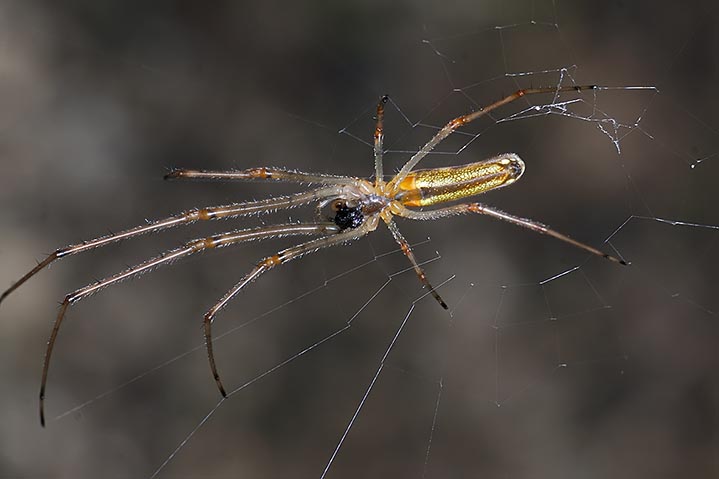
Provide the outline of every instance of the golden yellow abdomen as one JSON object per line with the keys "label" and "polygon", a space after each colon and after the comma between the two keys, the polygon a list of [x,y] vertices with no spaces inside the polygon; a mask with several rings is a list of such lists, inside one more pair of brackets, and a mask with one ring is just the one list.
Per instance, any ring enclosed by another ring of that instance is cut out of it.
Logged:
{"label": "golden yellow abdomen", "polygon": [[508,153],[483,161],[460,166],[421,170],[412,172],[395,187],[398,191],[395,198],[406,206],[428,206],[440,203],[449,202],[483,193],[487,191],[512,184],[523,174],[525,167],[524,163],[516,154]]}

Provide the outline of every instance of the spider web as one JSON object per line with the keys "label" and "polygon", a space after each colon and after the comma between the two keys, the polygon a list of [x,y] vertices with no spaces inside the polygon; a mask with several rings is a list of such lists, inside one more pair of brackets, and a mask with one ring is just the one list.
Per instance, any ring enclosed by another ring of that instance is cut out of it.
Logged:
{"label": "spider web", "polygon": [[[39,2],[5,5],[2,46],[5,113],[1,116],[8,161],[3,163],[3,239],[0,252],[5,285],[16,279],[38,253],[117,228],[202,204],[224,203],[292,191],[283,185],[162,184],[163,167],[242,168],[264,164],[366,177],[370,175],[374,104],[387,92],[385,173],[392,174],[449,119],[484,106],[519,88],[597,84],[597,91],[526,97],[470,125],[443,142],[420,167],[466,163],[510,151],[523,157],[528,171],[514,187],[485,195],[480,201],[540,222],[632,262],[626,269],[555,241],[487,218],[463,217],[428,223],[397,222],[450,308],[448,315],[422,290],[401,253],[386,232],[282,266],[251,286],[216,321],[217,361],[231,397],[220,401],[206,363],[199,318],[258,259],[291,242],[251,245],[201,256],[109,290],[73,307],[59,337],[48,390],[49,428],[37,426],[35,397],[45,337],[54,314],[52,298],[189,238],[236,227],[228,223],[168,232],[76,257],[38,277],[0,307],[4,384],[0,468],[6,475],[95,477],[109,470],[133,477],[217,476],[279,477],[456,476],[715,476],[717,472],[717,279],[719,220],[715,209],[719,143],[712,89],[717,77],[714,7],[650,6],[656,23],[645,22],[648,4],[579,6],[564,2],[471,2],[448,7],[329,7],[312,14],[298,10],[280,16],[260,5],[225,5],[212,12],[119,4],[105,11],[79,3],[62,11]],[[287,221],[285,213],[248,222]]]}

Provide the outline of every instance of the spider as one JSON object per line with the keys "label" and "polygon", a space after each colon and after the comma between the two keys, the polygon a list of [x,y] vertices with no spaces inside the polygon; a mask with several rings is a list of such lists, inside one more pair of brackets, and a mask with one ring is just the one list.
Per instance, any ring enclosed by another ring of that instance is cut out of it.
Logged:
{"label": "spider", "polygon": [[[61,304],[46,347],[39,396],[40,422],[45,426],[44,407],[45,392],[51,357],[58,333],[69,306],[106,287],[160,266],[204,250],[223,247],[243,242],[290,236],[316,236],[316,238],[282,250],[262,260],[205,313],[203,322],[205,340],[211,372],[223,397],[227,396],[214,359],[211,329],[213,319],[222,308],[251,282],[275,267],[327,247],[343,244],[356,240],[375,230],[382,220],[412,266],[421,283],[444,309],[449,308],[428,280],[406,239],[401,234],[393,218],[397,216],[413,220],[432,220],[469,213],[486,215],[560,240],[590,253],[624,265],[629,263],[558,232],[541,223],[516,216],[477,202],[463,203],[427,210],[415,209],[459,200],[512,184],[522,176],[526,166],[517,154],[505,153],[486,160],[464,165],[420,170],[414,170],[418,163],[455,130],[503,106],[527,95],[547,93],[577,92],[599,89],[596,85],[522,89],[474,112],[452,119],[406,162],[392,179],[385,181],[383,171],[384,108],[389,98],[384,95],[377,104],[374,137],[374,181],[353,177],[302,172],[268,167],[261,167],[238,171],[210,171],[175,169],[166,174],[165,179],[244,180],[263,180],[320,185],[313,189],[295,194],[227,205],[194,209],[163,219],[56,250],[0,295],[0,302],[29,279],[58,259],[149,233],[201,221],[261,214],[313,204],[318,208],[316,222],[283,224],[236,230],[194,240],[67,294]],[[320,212],[328,206],[335,216],[323,220]]]}

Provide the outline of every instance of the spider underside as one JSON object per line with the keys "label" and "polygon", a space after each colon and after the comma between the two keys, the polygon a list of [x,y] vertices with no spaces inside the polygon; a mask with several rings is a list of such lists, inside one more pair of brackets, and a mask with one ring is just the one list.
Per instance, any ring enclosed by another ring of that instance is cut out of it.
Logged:
{"label": "spider underside", "polygon": [[[416,165],[442,141],[458,128],[506,104],[530,94],[573,92],[598,89],[592,85],[520,90],[475,112],[453,119],[435,134],[400,170],[390,181],[384,181],[383,168],[384,107],[389,97],[383,96],[377,104],[374,138],[374,181],[359,178],[284,170],[264,167],[238,171],[206,171],[178,169],[166,174],[167,179],[241,180],[269,180],[319,185],[313,189],[287,196],[273,197],[262,200],[192,210],[113,234],[56,250],[1,295],[0,302],[25,282],[57,259],[86,251],[148,233],[201,221],[268,213],[278,210],[315,204],[317,208],[316,222],[291,223],[236,230],[194,240],[115,274],[81,288],[65,296],[49,337],[43,365],[39,398],[40,420],[44,427],[44,397],[52,352],[61,325],[69,306],[106,287],[160,266],[201,251],[249,241],[289,236],[316,236],[316,238],[282,250],[262,260],[204,314],[204,333],[211,371],[221,395],[227,395],[216,366],[213,352],[211,327],[214,316],[243,288],[274,267],[324,248],[353,241],[375,230],[381,222],[385,224],[409,261],[422,284],[443,308],[449,308],[436,290],[432,287],[406,239],[401,234],[392,217],[397,216],[414,220],[433,220],[456,215],[471,213],[483,214],[556,238],[588,252],[621,264],[626,262],[590,246],[572,239],[540,223],[509,214],[479,203],[462,203],[426,210],[415,209],[459,200],[514,183],[524,172],[525,164],[516,154],[507,153],[482,161],[460,166],[415,170]],[[322,218],[320,211],[329,205],[334,217]]]}

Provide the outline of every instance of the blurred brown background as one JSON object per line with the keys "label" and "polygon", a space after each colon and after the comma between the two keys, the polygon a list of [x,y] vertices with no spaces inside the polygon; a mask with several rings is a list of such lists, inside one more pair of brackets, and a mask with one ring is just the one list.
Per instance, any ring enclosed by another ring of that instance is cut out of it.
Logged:
{"label": "blurred brown background", "polygon": [[[369,398],[332,465],[328,477],[717,477],[719,473],[718,281],[719,257],[719,122],[715,88],[719,79],[719,33],[714,2],[535,2],[513,1],[401,2],[252,2],[3,1],[0,9],[0,286],[8,286],[46,254],[61,246],[196,206],[226,203],[293,191],[286,185],[162,182],[169,167],[225,169],[266,165],[362,176],[371,176],[372,107],[387,92],[396,106],[388,106],[386,173],[394,171],[446,121],[523,86],[555,86],[563,66],[578,84],[657,86],[660,92],[607,90],[568,106],[573,117],[555,115],[500,123],[482,122],[451,139],[425,165],[462,164],[509,150],[522,155],[528,171],[517,186],[487,195],[485,202],[543,222],[597,247],[619,228],[606,247],[633,262],[628,269],[594,259],[561,243],[483,218],[459,218],[428,224],[399,223],[435,283],[453,310],[451,318],[423,296],[421,288],[384,229],[351,246],[320,253],[271,272],[241,294],[217,321],[217,358],[227,386],[237,388],[351,323],[350,328],[233,395],[180,450],[159,477],[320,477],[403,318],[412,313]],[[66,293],[188,239],[242,225],[302,219],[310,213],[297,210],[265,218],[190,227],[146,237],[61,261],[9,297],[0,308],[0,477],[149,477],[219,400],[202,347],[201,315],[257,261],[292,241],[248,245],[202,255],[103,292],[71,308],[57,343],[48,386],[48,428],[40,429],[36,404],[43,350],[58,303]],[[630,126],[617,128],[578,119],[604,116]],[[652,217],[715,227],[671,226]],[[518,104],[496,114],[498,121],[527,106]],[[553,71],[512,78],[505,73]],[[108,391],[86,407],[63,414]]]}

